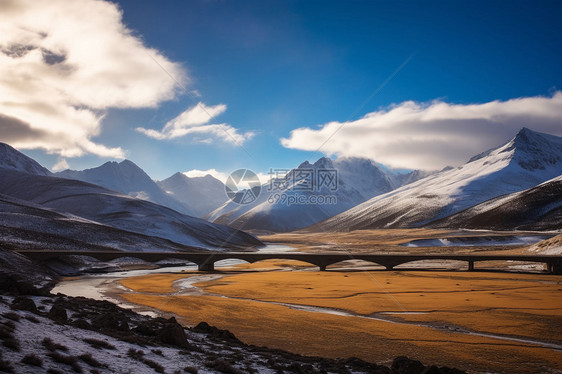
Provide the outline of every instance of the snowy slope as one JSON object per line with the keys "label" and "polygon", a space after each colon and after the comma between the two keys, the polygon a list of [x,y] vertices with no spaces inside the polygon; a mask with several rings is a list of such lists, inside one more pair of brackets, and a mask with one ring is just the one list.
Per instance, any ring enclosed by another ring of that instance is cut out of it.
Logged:
{"label": "snowy slope", "polygon": [[348,230],[376,228],[420,227],[496,197],[530,188],[562,174],[562,138],[539,133],[523,128],[511,141],[499,147],[483,153],[473,158],[465,165],[430,176],[383,195],[374,198],[317,225],[315,229],[328,230]]}
{"label": "snowy slope", "polygon": [[54,211],[33,203],[5,195],[0,194],[0,243],[4,248],[21,249],[43,249],[77,251],[96,250],[153,251],[171,251],[184,250],[188,248],[164,239],[121,230],[67,213]]}
{"label": "snowy slope", "polygon": [[433,223],[430,227],[442,227],[501,230],[556,230],[562,228],[562,176],[558,176],[533,188],[495,198]]}
{"label": "snowy slope", "polygon": [[173,209],[186,214],[194,215],[193,211],[164,192],[143,170],[134,163],[128,160],[125,160],[119,163],[115,162],[108,162],[98,167],[81,171],[67,170],[54,174],[58,177],[83,181],[98,185],[137,198],[153,202],[157,204],[166,206]]}
{"label": "snowy slope", "polygon": [[216,209],[228,200],[223,183],[210,175],[202,177],[189,177],[179,172],[166,179],[158,182],[158,186],[169,195],[189,208],[193,215],[197,217],[202,217]]}
{"label": "snowy slope", "polygon": [[528,250],[533,253],[543,255],[562,255],[562,234],[556,236],[542,241],[531,246]]}
{"label": "snowy slope", "polygon": [[23,172],[30,174],[47,176],[52,174],[48,170],[32,159],[24,155],[10,146],[4,143],[0,143],[0,169],[5,169]]}
{"label": "snowy slope", "polygon": [[214,224],[200,219],[185,215],[163,206],[117,193],[99,186],[79,181],[53,177],[33,176],[27,174],[5,170],[0,170],[0,193],[39,204],[45,207],[68,213],[120,229],[145,235],[154,236],[170,240],[183,245],[219,249],[223,247],[229,247],[259,245],[259,241],[250,235],[227,227]]}
{"label": "snowy slope", "polygon": [[[258,199],[252,204],[240,205],[232,201],[227,202],[210,214],[207,218],[213,222],[225,224],[242,229],[260,229],[276,231],[288,231],[308,226],[346,210],[374,196],[390,191],[397,186],[391,173],[387,172],[370,160],[357,158],[345,158],[334,160],[327,158],[321,158],[312,165],[307,161],[290,171],[283,180],[283,188],[272,190],[271,183],[265,183],[262,187],[262,191]],[[337,188],[333,190],[325,186],[308,190],[299,187],[299,173],[311,171],[316,178],[318,170],[337,170]],[[291,203],[289,199],[299,199],[299,203]],[[279,199],[278,195],[284,195],[284,199]],[[335,198],[329,201],[324,197]]]}

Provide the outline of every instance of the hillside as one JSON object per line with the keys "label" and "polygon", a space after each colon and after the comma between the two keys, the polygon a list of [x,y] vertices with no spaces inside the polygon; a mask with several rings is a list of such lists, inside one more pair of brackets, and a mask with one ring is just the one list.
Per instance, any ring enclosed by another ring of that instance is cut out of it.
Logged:
{"label": "hillside", "polygon": [[496,197],[528,189],[562,174],[562,138],[540,133],[523,128],[512,140],[503,145],[474,157],[462,166],[435,174],[365,202],[347,211],[328,219],[312,228],[319,230],[340,230],[344,231],[371,228],[397,228],[420,227],[455,214]]}

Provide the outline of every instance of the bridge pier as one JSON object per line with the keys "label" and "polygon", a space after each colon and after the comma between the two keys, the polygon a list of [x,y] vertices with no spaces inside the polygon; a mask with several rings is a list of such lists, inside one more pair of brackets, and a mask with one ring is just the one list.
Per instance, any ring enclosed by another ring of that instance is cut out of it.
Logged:
{"label": "bridge pier", "polygon": [[474,261],[468,261],[468,271],[474,271]]}
{"label": "bridge pier", "polygon": [[319,270],[322,271],[326,271],[326,267],[328,266],[324,265],[317,265],[319,266]]}
{"label": "bridge pier", "polygon": [[389,271],[393,270],[394,266],[392,265],[384,265],[386,270]]}
{"label": "bridge pier", "polygon": [[198,270],[201,271],[207,271],[211,272],[215,270],[214,267],[214,262],[210,261],[207,261],[200,264],[198,264]]}
{"label": "bridge pier", "polygon": [[548,269],[549,273],[554,274],[558,274],[558,275],[562,274],[562,264],[558,263],[548,263]]}

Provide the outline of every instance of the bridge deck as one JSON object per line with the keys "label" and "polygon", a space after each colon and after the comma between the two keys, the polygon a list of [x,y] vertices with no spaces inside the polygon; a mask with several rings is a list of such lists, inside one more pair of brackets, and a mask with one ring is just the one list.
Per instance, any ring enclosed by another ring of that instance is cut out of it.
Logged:
{"label": "bridge deck", "polygon": [[549,272],[562,274],[562,256],[532,255],[478,255],[468,254],[464,255],[444,254],[375,254],[353,253],[303,253],[295,252],[273,253],[247,252],[136,252],[110,251],[82,251],[84,252],[37,250],[19,250],[18,253],[36,261],[46,261],[56,259],[61,257],[78,255],[91,257],[103,261],[109,261],[119,258],[128,257],[135,258],[150,262],[155,262],[168,259],[177,259],[189,261],[198,265],[199,270],[210,271],[214,270],[214,263],[221,260],[230,259],[240,259],[251,263],[268,259],[286,259],[303,261],[320,267],[320,270],[325,270],[327,266],[346,260],[361,260],[379,264],[390,270],[399,265],[410,262],[425,260],[453,260],[467,262],[470,270],[474,270],[474,262],[489,261],[518,261],[543,263],[547,264]]}

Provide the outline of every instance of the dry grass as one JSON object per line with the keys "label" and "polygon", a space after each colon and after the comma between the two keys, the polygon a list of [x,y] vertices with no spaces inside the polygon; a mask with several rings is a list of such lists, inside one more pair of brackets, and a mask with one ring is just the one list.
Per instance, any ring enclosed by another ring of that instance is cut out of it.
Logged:
{"label": "dry grass", "polygon": [[289,275],[284,272],[253,273],[230,276],[219,280],[196,284],[208,293],[225,295],[230,297],[335,308],[342,309],[365,315],[384,312],[430,312],[422,315],[406,315],[401,317],[410,320],[430,322],[437,321],[461,325],[476,331],[524,336],[534,338],[562,341],[562,286],[559,277],[548,275],[455,273],[401,272],[354,272],[350,273],[334,272],[296,272]]}
{"label": "dry grass", "polygon": [[[383,253],[409,253],[416,250],[415,248],[398,246],[400,244],[415,240],[424,239],[469,236],[502,236],[521,235],[521,232],[465,231],[442,229],[373,229],[371,230],[360,230],[349,232],[294,232],[260,236],[260,240],[268,243],[283,244],[295,247],[300,251],[311,252],[338,252],[347,251],[357,253],[361,252],[370,253],[376,252]],[[495,253],[510,254],[520,254],[525,252],[523,247],[517,248],[510,246],[501,246],[489,247],[483,246],[481,247],[444,247],[424,248],[423,253],[470,253],[477,250],[486,249],[489,254]]]}
{"label": "dry grass", "polygon": [[[456,325],[483,332],[509,334],[545,340],[562,341],[562,282],[558,276],[514,274],[434,272],[276,272],[242,273],[198,284],[208,292],[232,297],[226,298],[211,296],[175,296],[140,294],[124,294],[127,300],[184,316],[184,322],[195,325],[202,320],[230,330],[246,343],[279,348],[302,354],[330,357],[344,357],[355,356],[374,362],[383,362],[399,355],[407,355],[421,360],[425,363],[454,366],[468,369],[506,371],[541,371],[543,366],[562,369],[562,353],[528,344],[500,340],[411,325],[395,324],[368,319],[307,312],[268,302],[275,302],[332,307],[367,315],[372,313],[406,311],[429,312],[425,314],[393,316],[404,320]],[[172,283],[182,275],[160,275],[126,279],[128,288],[139,291],[158,288],[160,294],[165,286],[172,293]]]}

